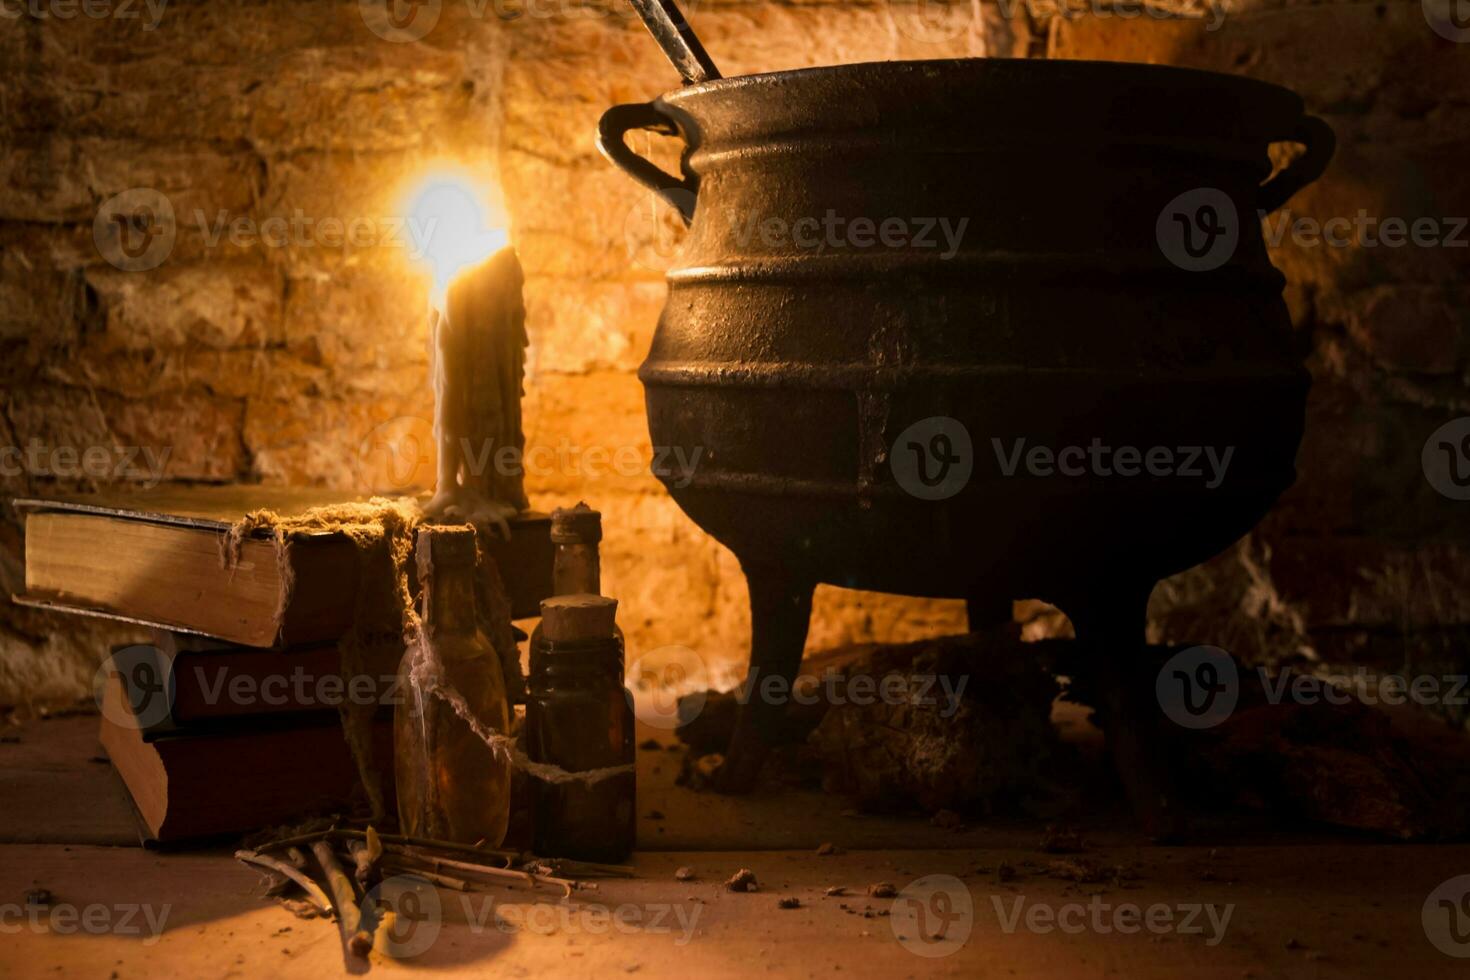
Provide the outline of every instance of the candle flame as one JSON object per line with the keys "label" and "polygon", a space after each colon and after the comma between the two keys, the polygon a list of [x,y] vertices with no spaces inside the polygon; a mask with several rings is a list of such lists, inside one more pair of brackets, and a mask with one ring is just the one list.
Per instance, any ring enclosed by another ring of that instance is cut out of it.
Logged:
{"label": "candle flame", "polygon": [[457,176],[435,175],[423,181],[413,195],[410,210],[409,229],[415,250],[415,256],[426,264],[433,275],[434,287],[433,302],[442,309],[449,284],[460,270],[479,263],[508,244],[508,235],[505,229],[488,226],[481,201],[469,181]]}

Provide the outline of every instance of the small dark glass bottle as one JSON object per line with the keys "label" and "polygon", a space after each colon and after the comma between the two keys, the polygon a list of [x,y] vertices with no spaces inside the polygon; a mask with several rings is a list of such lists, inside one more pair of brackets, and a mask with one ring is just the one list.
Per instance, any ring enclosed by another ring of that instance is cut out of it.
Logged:
{"label": "small dark glass bottle", "polygon": [[[527,752],[532,761],[553,764],[571,773],[634,764],[634,719],[631,696],[623,686],[623,643],[612,627],[616,601],[586,594],[551,599],[543,603],[543,623],[531,650],[525,735]],[[542,856],[605,862],[623,861],[636,844],[636,777],[632,769],[591,782],[533,780],[533,851]]]}
{"label": "small dark glass bottle", "polygon": [[581,593],[601,594],[599,543],[602,539],[601,514],[584,503],[578,503],[574,508],[555,508],[551,517],[550,539],[555,547],[553,574],[553,595],[564,595]]}
{"label": "small dark glass bottle", "polygon": [[[554,545],[552,596],[560,596],[578,594],[601,595],[599,543],[602,539],[601,512],[592,509],[584,502],[579,502],[574,508],[555,508],[551,516],[550,539]],[[532,650],[540,638],[541,626],[537,625],[531,636]],[[614,626],[614,634],[621,639],[621,630]]]}

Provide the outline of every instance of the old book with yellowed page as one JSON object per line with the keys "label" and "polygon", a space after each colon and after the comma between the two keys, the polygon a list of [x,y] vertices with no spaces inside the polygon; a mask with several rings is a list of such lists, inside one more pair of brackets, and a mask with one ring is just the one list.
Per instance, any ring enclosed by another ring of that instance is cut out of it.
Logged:
{"label": "old book with yellowed page", "polygon": [[[249,514],[263,509],[285,517],[362,499],[344,491],[250,486],[214,486],[193,488],[161,488],[139,493],[16,499],[15,506],[26,518],[25,593],[14,597],[21,604],[125,620],[256,647],[290,646],[336,640],[353,626],[360,578],[359,553],[349,535],[340,530],[293,534],[285,541],[264,527],[230,542],[230,530]],[[493,538],[486,548],[497,563],[515,618],[535,616],[552,583],[548,516],[526,512],[510,522],[511,539]]]}

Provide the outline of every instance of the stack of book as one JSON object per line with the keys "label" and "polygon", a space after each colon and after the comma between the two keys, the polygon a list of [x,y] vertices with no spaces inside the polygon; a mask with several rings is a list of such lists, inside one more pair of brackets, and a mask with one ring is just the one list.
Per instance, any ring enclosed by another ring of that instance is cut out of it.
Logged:
{"label": "stack of book", "polygon": [[[169,842],[238,833],[348,804],[359,779],[338,718],[341,704],[380,705],[374,750],[378,759],[391,759],[391,704],[396,693],[391,668],[373,677],[342,677],[337,641],[353,627],[360,573],[358,549],[343,533],[317,533],[284,547],[269,532],[247,538],[228,567],[221,557],[225,534],[246,514],[261,508],[288,515],[354,498],[339,492],[239,487],[215,487],[124,496],[83,496],[14,501],[26,518],[25,593],[13,599],[24,605],[121,620],[150,628],[151,642],[117,649],[101,674],[101,742],[132,798],[145,839]],[[513,522],[510,540],[495,542],[490,551],[502,570],[515,618],[534,616],[552,584],[548,517],[530,513]]]}

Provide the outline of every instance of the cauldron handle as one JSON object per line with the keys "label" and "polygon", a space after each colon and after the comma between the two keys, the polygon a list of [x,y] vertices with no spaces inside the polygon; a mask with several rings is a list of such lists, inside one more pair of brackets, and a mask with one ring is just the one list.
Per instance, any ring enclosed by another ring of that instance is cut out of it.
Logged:
{"label": "cauldron handle", "polygon": [[692,221],[698,182],[694,177],[679,178],[667,173],[629,148],[624,139],[630,130],[645,129],[673,136],[681,135],[676,123],[654,103],[618,104],[607,110],[599,121],[597,147],[607,159],[679,212],[686,225]]}
{"label": "cauldron handle", "polygon": [[1298,123],[1294,131],[1280,141],[1300,143],[1306,148],[1306,152],[1259,188],[1258,207],[1262,212],[1271,213],[1284,206],[1294,194],[1319,178],[1325,170],[1334,154],[1336,142],[1335,134],[1326,122],[1317,117],[1305,116]]}

